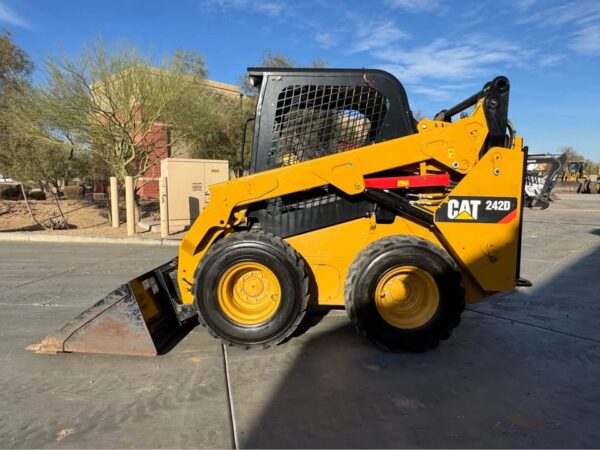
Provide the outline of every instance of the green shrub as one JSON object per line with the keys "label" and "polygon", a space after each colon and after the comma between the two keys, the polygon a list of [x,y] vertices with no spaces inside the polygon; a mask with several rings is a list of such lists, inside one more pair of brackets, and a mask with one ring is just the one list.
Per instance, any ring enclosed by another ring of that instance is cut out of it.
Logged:
{"label": "green shrub", "polygon": [[34,200],[46,200],[47,198],[45,192],[38,190],[36,191],[31,191],[31,192],[27,194],[29,199]]}
{"label": "green shrub", "polygon": [[8,184],[0,184],[0,199],[7,200],[18,200],[22,199],[22,193],[20,185]]}

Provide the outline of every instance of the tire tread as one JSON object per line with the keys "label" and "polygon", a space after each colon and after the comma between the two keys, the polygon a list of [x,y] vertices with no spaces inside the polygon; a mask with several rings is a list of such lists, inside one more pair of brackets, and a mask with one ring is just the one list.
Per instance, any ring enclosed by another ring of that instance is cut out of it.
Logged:
{"label": "tire tread", "polygon": [[400,246],[414,246],[437,254],[443,257],[452,269],[459,283],[460,288],[459,311],[448,322],[446,327],[436,338],[421,345],[410,349],[414,351],[423,351],[438,345],[441,340],[446,340],[451,336],[453,329],[459,325],[462,313],[465,309],[465,288],[461,272],[457,264],[450,255],[431,242],[415,236],[405,235],[396,235],[383,238],[370,244],[359,253],[349,268],[344,285],[344,294],[347,313],[353,325],[358,332],[381,348],[389,351],[393,349],[377,340],[363,327],[356,313],[353,303],[353,299],[350,294],[358,276],[371,259],[380,252]]}

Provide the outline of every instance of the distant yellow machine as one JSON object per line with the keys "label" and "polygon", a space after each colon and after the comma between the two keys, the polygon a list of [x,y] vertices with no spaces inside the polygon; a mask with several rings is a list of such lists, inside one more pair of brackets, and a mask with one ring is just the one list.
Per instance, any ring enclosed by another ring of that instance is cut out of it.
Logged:
{"label": "distant yellow machine", "polygon": [[586,161],[569,161],[562,175],[561,180],[557,185],[557,192],[596,193],[600,193],[600,168],[598,169],[599,173],[591,175],[590,167],[586,165]]}
{"label": "distant yellow machine", "polygon": [[210,186],[210,202],[182,240],[178,258],[124,285],[33,348],[41,352],[78,351],[132,354],[155,354],[186,321],[197,320],[225,344],[246,348],[265,347],[282,342],[294,332],[310,304],[345,307],[356,329],[371,340],[391,350],[423,350],[447,338],[458,324],[466,302],[474,302],[529,282],[519,278],[523,178],[526,150],[508,121],[509,80],[500,76],[485,84],[481,91],[431,119],[414,120],[403,87],[397,79],[384,71],[327,69],[314,70],[261,68],[249,70],[250,79],[259,90],[250,175]]}

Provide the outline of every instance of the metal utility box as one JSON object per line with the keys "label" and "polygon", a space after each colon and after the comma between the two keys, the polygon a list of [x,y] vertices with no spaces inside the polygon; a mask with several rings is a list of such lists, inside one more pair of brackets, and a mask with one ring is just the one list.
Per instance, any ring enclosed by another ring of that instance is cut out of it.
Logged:
{"label": "metal utility box", "polygon": [[161,177],[167,177],[169,228],[171,233],[183,230],[190,225],[203,210],[208,198],[208,186],[217,183],[227,181],[229,177],[229,168],[227,160],[211,160],[168,158],[161,161]]}

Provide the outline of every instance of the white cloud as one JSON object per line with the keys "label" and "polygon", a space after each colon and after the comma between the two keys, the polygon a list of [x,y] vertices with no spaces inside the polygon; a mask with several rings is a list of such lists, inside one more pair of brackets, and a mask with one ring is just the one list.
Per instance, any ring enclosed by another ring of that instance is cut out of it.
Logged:
{"label": "white cloud", "polygon": [[420,12],[418,11],[426,12],[433,11],[440,8],[442,4],[441,0],[388,0],[388,4],[393,7],[407,11],[414,12]]}
{"label": "white cloud", "polygon": [[550,30],[554,33],[559,35],[563,40],[568,42],[567,46],[578,53],[585,55],[600,55],[600,2],[596,0],[584,0],[580,1],[556,4],[545,8],[541,8],[521,19],[519,23],[531,24],[541,29]]}
{"label": "white cloud", "polygon": [[555,66],[559,63],[565,59],[566,55],[563,53],[558,53],[556,54],[548,54],[536,55],[539,67],[542,68],[548,67]]}
{"label": "white cloud", "polygon": [[256,3],[249,0],[204,0],[204,5],[208,7],[220,10],[224,12],[231,10],[245,10],[249,12],[258,12],[273,17],[278,17],[285,11],[285,7],[283,3],[279,1],[269,1]]}
{"label": "white cloud", "polygon": [[409,37],[408,33],[401,29],[392,20],[370,20],[353,13],[347,13],[345,22],[341,25],[335,28],[329,27],[326,32],[321,25],[312,25],[316,29],[312,36],[314,41],[321,47],[326,48],[339,47],[341,52],[353,54],[363,52],[368,52],[390,46],[402,39]]}
{"label": "white cloud", "polygon": [[398,48],[389,48],[374,52],[373,56],[385,61],[385,67],[399,77],[404,82],[419,83],[424,80],[462,81],[476,78],[491,71],[498,65],[510,65],[515,57],[513,51],[501,49],[495,43],[487,46],[483,43],[479,45],[467,42],[456,44],[445,39],[437,39],[429,44],[409,50]]}
{"label": "white cloud", "polygon": [[220,8],[224,9],[235,8],[239,8],[244,6],[247,4],[247,0],[204,0],[204,4],[208,6]]}
{"label": "white cloud", "polygon": [[465,29],[474,29],[486,20],[486,11],[489,11],[490,5],[483,1],[476,1],[478,2],[469,3],[463,10],[458,13],[457,21],[457,25],[461,26]]}
{"label": "white cloud", "polygon": [[2,2],[0,2],[0,22],[5,22],[9,24],[18,26],[24,28],[31,28],[30,23],[24,19],[19,15]]}
{"label": "white cloud", "polygon": [[265,14],[272,17],[278,17],[283,13],[284,9],[284,4],[277,2],[267,2],[263,3],[259,3],[255,5],[253,4],[249,7],[256,7],[256,10]]}
{"label": "white cloud", "polygon": [[541,8],[525,17],[520,20],[521,23],[530,23],[540,27],[555,27],[572,24],[585,25],[600,20],[600,3],[596,0],[590,1],[582,1],[562,3],[545,8]]}
{"label": "white cloud", "polygon": [[591,25],[583,28],[575,34],[575,36],[571,44],[571,48],[581,54],[600,55],[600,25]]}
{"label": "white cloud", "polygon": [[372,21],[368,22],[356,23],[354,29],[356,29],[352,37],[354,42],[350,47],[348,53],[355,53],[385,48],[401,39],[408,37],[408,34],[399,28],[391,21],[379,22]]}
{"label": "white cloud", "polygon": [[417,84],[411,84],[410,89],[410,95],[422,95],[434,101],[447,101],[452,100],[457,101],[459,93],[467,92],[471,93],[482,87],[475,83],[453,84],[448,84],[444,83],[436,86],[428,86]]}
{"label": "white cloud", "polygon": [[518,8],[523,9],[527,9],[533,6],[536,2],[536,0],[516,0],[515,2]]}
{"label": "white cloud", "polygon": [[370,54],[382,62],[377,66],[394,74],[402,82],[410,85],[410,91],[427,97],[433,100],[447,100],[479,87],[479,83],[515,68],[530,70],[537,70],[558,64],[565,56],[561,54],[544,53],[540,50],[525,47],[516,43],[483,34],[467,35],[458,41],[447,39],[436,39],[427,44],[409,48],[405,46],[396,45],[374,50]]}
{"label": "white cloud", "polygon": [[337,44],[339,40],[337,36],[330,32],[317,32],[314,36],[314,40],[322,47],[327,49],[333,47]]}

